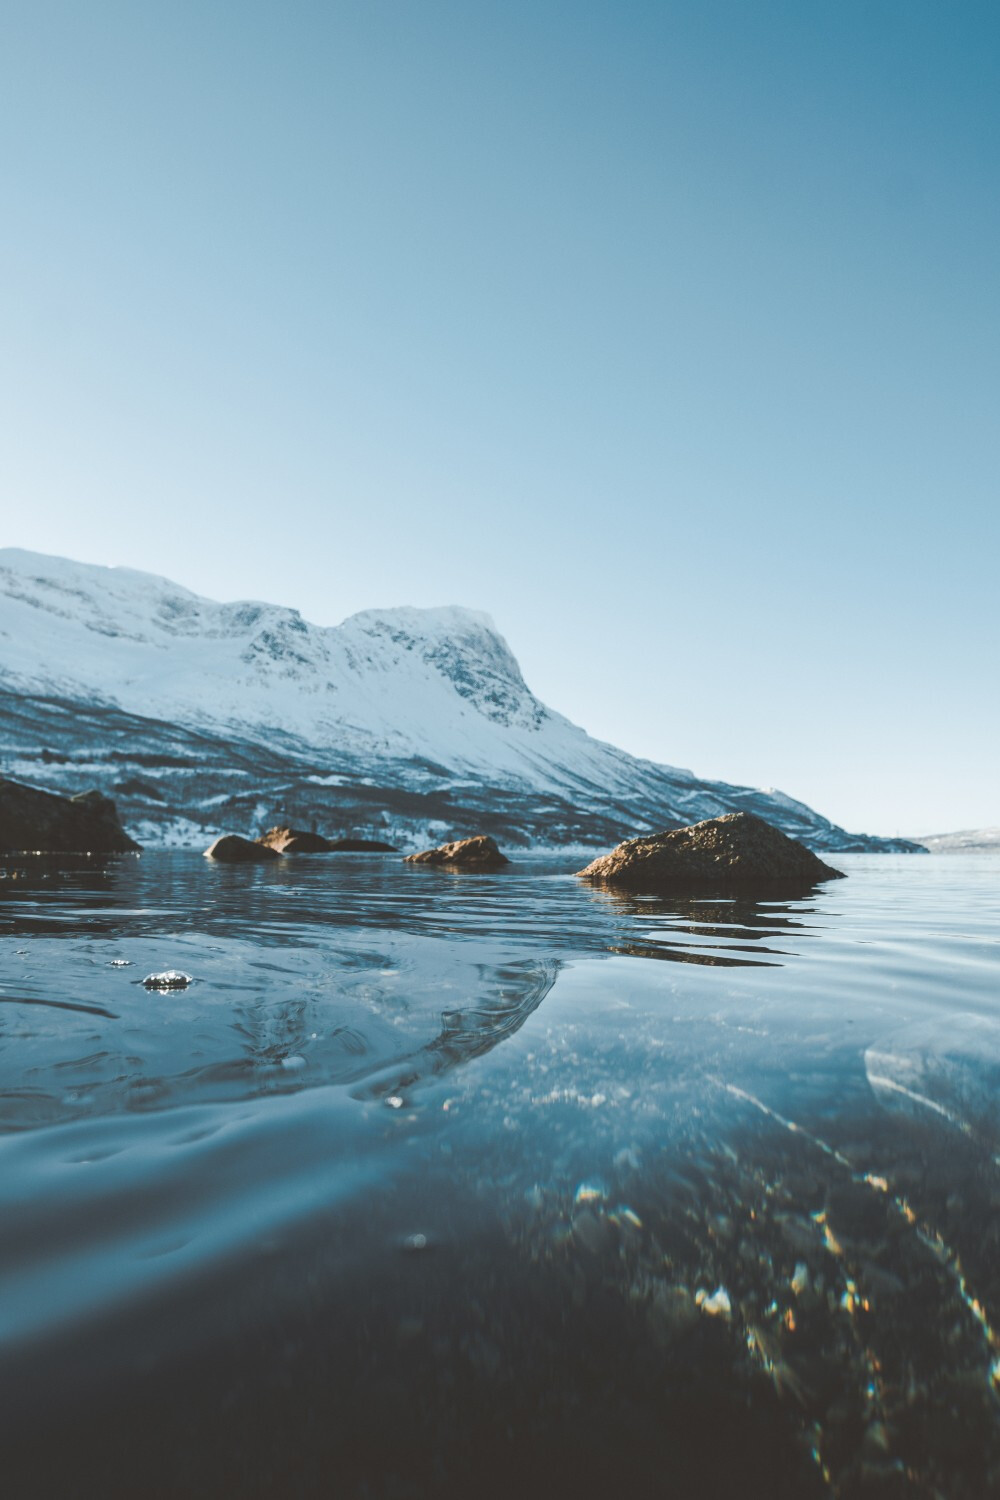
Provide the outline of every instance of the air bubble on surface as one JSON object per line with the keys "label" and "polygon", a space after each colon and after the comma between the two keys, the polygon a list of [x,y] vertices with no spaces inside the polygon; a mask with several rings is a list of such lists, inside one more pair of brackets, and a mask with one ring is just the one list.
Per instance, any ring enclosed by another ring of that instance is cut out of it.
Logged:
{"label": "air bubble on surface", "polygon": [[177,970],[169,970],[148,975],[143,981],[144,987],[149,990],[178,990],[187,988],[192,981],[192,976]]}

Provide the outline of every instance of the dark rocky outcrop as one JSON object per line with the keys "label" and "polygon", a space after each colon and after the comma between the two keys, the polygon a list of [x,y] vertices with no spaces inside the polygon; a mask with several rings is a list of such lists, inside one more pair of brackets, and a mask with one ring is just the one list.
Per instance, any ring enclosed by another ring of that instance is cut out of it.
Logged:
{"label": "dark rocky outcrop", "polygon": [[783,896],[803,893],[821,881],[841,877],[841,873],[828,866],[804,846],[753,814],[734,813],[682,828],[625,841],[578,872],[581,877],[600,884],[647,893],[735,893]]}
{"label": "dark rocky outcrop", "polygon": [[318,833],[294,829],[287,826],[278,826],[270,829],[256,840],[257,844],[281,854],[312,854],[329,852],[332,846],[330,841]]}
{"label": "dark rocky outcrop", "polygon": [[444,866],[456,869],[483,871],[500,869],[510,863],[490,836],[478,836],[445,844],[436,848],[406,856],[406,862]]}
{"label": "dark rocky outcrop", "polygon": [[114,800],[95,790],[68,797],[0,777],[0,851],[24,853],[121,853],[138,851],[141,847],[126,834],[120,823]]}
{"label": "dark rocky outcrop", "polygon": [[294,829],[286,826],[273,828],[256,840],[258,844],[271,848],[282,854],[311,854],[335,852],[396,852],[395,846],[378,841],[347,838],[331,840],[318,833]]}
{"label": "dark rocky outcrop", "polygon": [[330,850],[336,852],[398,852],[398,847],[381,841],[346,838],[331,841]]}
{"label": "dark rocky outcrop", "polygon": [[219,837],[205,852],[205,857],[222,862],[242,863],[247,862],[267,862],[281,857],[278,850],[235,834],[227,834]]}

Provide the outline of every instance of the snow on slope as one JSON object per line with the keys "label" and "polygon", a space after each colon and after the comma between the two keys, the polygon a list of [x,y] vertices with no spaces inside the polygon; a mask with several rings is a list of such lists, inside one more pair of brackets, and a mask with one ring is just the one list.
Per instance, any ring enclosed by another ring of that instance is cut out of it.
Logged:
{"label": "snow on slope", "polygon": [[948,854],[957,853],[1000,854],[1000,827],[990,827],[982,829],[963,830],[945,834],[923,836],[919,841],[932,853]]}
{"label": "snow on slope", "polygon": [[629,759],[537,702],[523,681],[517,662],[487,615],[460,608],[367,610],[332,628],[312,626],[294,609],[253,602],[217,604],[156,576],[120,568],[104,568],[0,548],[0,672],[7,685],[26,693],[52,693],[115,705],[130,712],[255,739],[265,732],[315,747],[335,743],[340,751],[397,759],[426,759],[459,775],[484,773],[558,788],[575,779],[621,783]]}
{"label": "snow on slope", "polygon": [[[784,794],[701,782],[689,772],[642,761],[593,738],[532,696],[508,647],[488,616],[465,608],[367,610],[334,627],[314,627],[294,609],[259,602],[216,603],[155,575],[122,568],[105,568],[13,549],[0,549],[0,686],[12,706],[57,699],[90,711],[106,710],[214,737],[215,742],[259,747],[312,761],[310,782],[321,785],[323,768],[362,783],[369,768],[416,768],[437,778],[438,789],[473,784],[557,798],[577,809],[599,810],[630,831],[671,820],[689,822],[737,807],[749,808],[824,847],[843,847],[850,836]],[[8,752],[21,753],[35,731],[31,724]],[[58,728],[64,751],[73,731]]]}

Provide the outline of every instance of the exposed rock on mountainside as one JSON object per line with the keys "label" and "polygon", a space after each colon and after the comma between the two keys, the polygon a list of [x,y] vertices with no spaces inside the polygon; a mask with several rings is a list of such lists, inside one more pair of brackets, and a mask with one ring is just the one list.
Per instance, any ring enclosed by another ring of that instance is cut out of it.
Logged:
{"label": "exposed rock on mountainside", "polygon": [[751,814],[739,813],[704,821],[686,828],[624,842],[577,873],[584,879],[641,892],[728,892],[788,895],[807,890],[822,880],[843,877],[802,845]]}
{"label": "exposed rock on mountainside", "polygon": [[236,829],[261,833],[275,817],[294,828],[322,827],[329,835],[412,845],[485,832],[509,845],[597,845],[734,811],[754,812],[816,849],[913,849],[913,844],[852,835],[783,793],[702,781],[690,772],[641,760],[593,738],[533,697],[509,648],[486,615],[460,608],[366,610],[336,627],[314,627],[292,609],[258,603],[217,604],[154,575],[0,548],[0,769],[63,792],[91,784],[116,793],[124,821],[145,841],[203,845],[218,832]]}
{"label": "exposed rock on mountainside", "polygon": [[268,846],[242,837],[238,835],[229,834],[218,838],[205,853],[205,857],[216,861],[237,863],[254,862],[266,862],[282,857],[278,851]]}
{"label": "exposed rock on mountainside", "polygon": [[510,863],[490,836],[479,836],[446,844],[407,856],[404,862],[425,864],[480,871],[500,869]]}
{"label": "exposed rock on mountainside", "polygon": [[0,777],[0,852],[77,853],[117,853],[138,851],[140,847],[121,827],[114,801],[94,790],[67,797]]}

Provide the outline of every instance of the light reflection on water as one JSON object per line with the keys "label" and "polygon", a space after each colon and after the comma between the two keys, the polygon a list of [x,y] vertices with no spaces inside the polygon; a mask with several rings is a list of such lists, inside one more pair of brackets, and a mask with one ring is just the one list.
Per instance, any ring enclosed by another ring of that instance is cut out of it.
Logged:
{"label": "light reflection on water", "polygon": [[[347,857],[215,870],[197,856],[153,854],[3,882],[0,1027],[0,1358],[18,1362],[17,1437],[40,1494],[66,1489],[59,1459],[29,1438],[41,1410],[87,1454],[97,1493],[126,1492],[155,1451],[165,1494],[196,1493],[170,1435],[181,1418],[198,1431],[193,1462],[207,1493],[218,1493],[240,1450],[240,1493],[288,1494],[272,1464],[276,1447],[302,1444],[294,1493],[325,1493],[331,1464],[344,1493],[432,1493],[521,1483],[520,1463],[557,1464],[578,1490],[672,1474],[675,1494],[729,1493],[742,1464],[765,1476],[770,1493],[897,1493],[900,1482],[978,1497],[1000,1478],[995,1362],[1000,1358],[998,885],[1000,862],[845,856],[849,879],[795,902],[653,901],[612,895],[574,880],[569,860],[524,859],[507,874],[458,878],[384,859]],[[130,1405],[136,1440],[108,1450],[80,1392]],[[353,1445],[375,1410],[395,1436],[403,1461]],[[210,1389],[227,1391],[229,1417],[210,1433],[191,1414]],[[194,977],[186,990],[148,992],[143,977],[171,969]],[[714,1451],[712,1427],[726,1422],[729,1456]],[[130,1388],[138,1368],[150,1383],[147,1399]]]}

